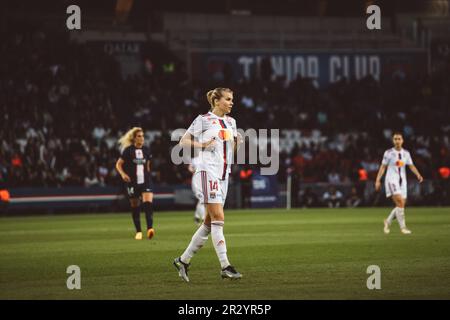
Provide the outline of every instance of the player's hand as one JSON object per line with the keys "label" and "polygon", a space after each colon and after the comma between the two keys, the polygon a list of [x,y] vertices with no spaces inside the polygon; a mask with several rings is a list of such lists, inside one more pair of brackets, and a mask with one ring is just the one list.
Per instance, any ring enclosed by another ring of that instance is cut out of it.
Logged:
{"label": "player's hand", "polygon": [[378,191],[380,190],[381,186],[381,182],[377,180],[375,183],[375,190]]}
{"label": "player's hand", "polygon": [[121,176],[123,180],[123,181],[127,182],[131,182],[131,178],[126,174],[125,174]]}
{"label": "player's hand", "polygon": [[213,137],[212,139],[202,144],[202,148],[204,149],[208,149],[207,148],[212,146],[212,145],[215,141],[215,140]]}
{"label": "player's hand", "polygon": [[422,183],[424,179],[423,178],[420,174],[416,176],[418,177],[417,178],[420,184],[421,183]]}

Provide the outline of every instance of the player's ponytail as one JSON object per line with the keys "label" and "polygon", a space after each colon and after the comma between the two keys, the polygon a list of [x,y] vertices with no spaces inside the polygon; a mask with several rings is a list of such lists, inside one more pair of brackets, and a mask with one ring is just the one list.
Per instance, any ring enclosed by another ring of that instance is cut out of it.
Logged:
{"label": "player's ponytail", "polygon": [[133,128],[126,132],[118,141],[118,142],[120,146],[120,150],[121,152],[126,148],[134,143],[135,138],[138,132],[143,132],[142,128],[138,127],[133,127]]}
{"label": "player's ponytail", "polygon": [[206,96],[207,96],[208,103],[209,103],[211,107],[210,110],[211,111],[214,107],[214,99],[213,101],[214,90],[209,90],[211,91],[208,91]]}
{"label": "player's ponytail", "polygon": [[208,102],[210,105],[211,106],[210,111],[211,111],[214,109],[215,105],[215,101],[220,99],[223,95],[223,92],[228,92],[232,93],[232,90],[228,88],[215,88],[215,89],[208,91],[206,95]]}

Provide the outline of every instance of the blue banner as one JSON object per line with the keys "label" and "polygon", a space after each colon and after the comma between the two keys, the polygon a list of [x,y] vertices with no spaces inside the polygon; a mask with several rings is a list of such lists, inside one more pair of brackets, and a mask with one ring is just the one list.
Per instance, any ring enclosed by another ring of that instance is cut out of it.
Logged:
{"label": "blue banner", "polygon": [[278,189],[278,183],[276,175],[261,175],[259,170],[255,170],[252,177],[251,203],[251,208],[271,208],[279,206]]}
{"label": "blue banner", "polygon": [[[117,206],[119,202],[127,201],[124,190],[119,187],[72,187],[50,188],[14,188],[9,190],[11,197],[9,203],[8,210],[54,209],[86,208],[93,207],[97,208]],[[174,191],[173,187],[157,187],[154,193],[154,199],[155,207],[161,208],[164,207],[173,207],[175,202]]]}
{"label": "blue banner", "polygon": [[318,88],[322,88],[343,78],[351,78],[360,79],[370,75],[378,80],[385,76],[390,77],[396,74],[400,76],[407,76],[414,73],[424,73],[426,69],[426,51],[419,49],[411,49],[407,50],[344,50],[283,52],[269,51],[265,52],[229,51],[225,52],[205,51],[195,51],[191,53],[192,74],[194,79],[202,79],[207,78],[213,81],[222,81],[228,77],[237,80],[245,78],[259,77],[265,72],[264,68],[269,68],[273,77],[283,77],[289,82],[296,79],[300,75],[306,78],[311,78],[314,85]]}

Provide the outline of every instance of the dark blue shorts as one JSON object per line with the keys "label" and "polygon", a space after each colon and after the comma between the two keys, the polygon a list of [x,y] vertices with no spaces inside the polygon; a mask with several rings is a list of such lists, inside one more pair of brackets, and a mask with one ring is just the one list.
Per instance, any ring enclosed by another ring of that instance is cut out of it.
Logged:
{"label": "dark blue shorts", "polygon": [[126,185],[126,191],[129,198],[137,198],[141,197],[142,193],[147,192],[153,192],[152,184],[151,181],[147,181],[142,184],[128,183]]}

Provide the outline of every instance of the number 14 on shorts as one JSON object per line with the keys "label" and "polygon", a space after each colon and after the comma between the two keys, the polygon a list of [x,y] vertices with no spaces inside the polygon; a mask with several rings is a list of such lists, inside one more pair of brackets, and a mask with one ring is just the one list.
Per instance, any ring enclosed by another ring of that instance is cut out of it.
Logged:
{"label": "number 14 on shorts", "polygon": [[209,186],[211,191],[215,190],[218,191],[218,182],[216,181],[209,180]]}

